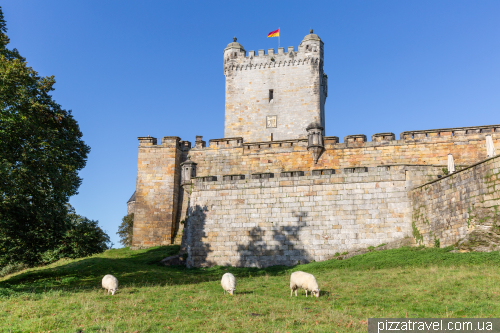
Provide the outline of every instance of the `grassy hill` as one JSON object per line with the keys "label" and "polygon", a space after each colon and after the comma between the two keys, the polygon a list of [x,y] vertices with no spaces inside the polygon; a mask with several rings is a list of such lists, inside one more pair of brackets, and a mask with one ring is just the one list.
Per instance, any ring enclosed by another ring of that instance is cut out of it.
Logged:
{"label": "grassy hill", "polygon": [[[0,332],[232,332],[366,332],[369,317],[500,317],[500,287],[498,280],[500,269],[500,256],[498,252],[486,253],[450,253],[448,249],[405,248],[372,252],[345,260],[333,260],[290,267],[277,266],[264,269],[221,267],[192,269],[159,266],[157,261],[178,251],[177,245],[134,251],[126,249],[109,250],[102,254],[76,260],[63,260],[46,267],[31,269],[0,279]],[[321,298],[306,298],[304,292],[290,298],[289,275],[297,269],[315,274],[321,289]],[[235,296],[224,295],[219,280],[225,272],[231,272],[237,277],[238,283]],[[113,274],[119,279],[120,288],[114,296],[108,295],[99,287],[104,274]]]}

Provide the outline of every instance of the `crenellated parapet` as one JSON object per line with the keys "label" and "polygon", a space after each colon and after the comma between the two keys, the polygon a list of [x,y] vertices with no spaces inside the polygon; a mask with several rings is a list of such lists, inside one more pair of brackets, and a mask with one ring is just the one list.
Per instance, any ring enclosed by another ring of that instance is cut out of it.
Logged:
{"label": "crenellated parapet", "polygon": [[230,148],[241,147],[243,143],[243,138],[239,137],[235,137],[237,138],[231,138],[213,139],[209,140],[209,148],[219,149],[224,148]]}
{"label": "crenellated parapet", "polygon": [[[225,62],[224,71],[225,75],[230,74],[227,72],[233,71],[250,70],[270,68],[292,66],[311,65],[318,68],[322,67],[322,59],[318,57],[306,56],[301,55],[292,51],[292,53],[285,53],[282,55],[277,55],[273,53],[263,54],[259,57],[254,57],[250,56],[243,61],[236,62],[232,61]],[[294,56],[289,55],[294,53]],[[284,48],[280,48],[281,51]]]}
{"label": "crenellated parapet", "polygon": [[[371,141],[367,141],[367,136],[363,134],[348,135],[344,137],[344,142],[340,142],[339,137],[335,136],[322,136],[322,144],[327,149],[342,149],[352,147],[374,147],[388,145],[396,146],[405,144],[409,141],[417,141],[423,143],[442,143],[447,141],[451,142],[467,140],[485,140],[486,135],[490,134],[496,140],[500,139],[500,125],[490,125],[486,126],[480,126],[423,130],[407,131],[401,132],[401,139],[397,140],[394,133],[390,132],[371,134]],[[176,147],[183,152],[187,152],[193,149],[197,151],[202,150],[225,149],[242,148],[244,152],[275,150],[278,152],[284,148],[292,148],[295,150],[307,151],[307,147],[314,143],[311,138],[301,138],[285,140],[264,141],[252,142],[245,142],[242,137],[210,139],[207,147],[201,136],[197,136],[194,147],[192,147],[191,142],[174,136],[167,136],[162,138],[162,143],[157,146],[157,139],[153,137],[139,137],[139,147]]]}
{"label": "crenellated parapet", "polygon": [[296,50],[294,46],[289,46],[285,52],[285,47],[279,47],[277,54],[273,48],[268,49],[267,55],[263,49],[256,51],[249,51],[247,56],[246,51],[241,44],[237,43],[236,38],[228,45],[224,51],[224,74],[227,75],[232,71],[251,70],[269,68],[292,66],[311,65],[316,67],[322,71],[323,65],[324,43],[311,29],[311,33],[305,37]]}
{"label": "crenellated parapet", "polygon": [[500,125],[489,125],[485,126],[481,126],[465,127],[455,128],[433,129],[429,130],[407,131],[401,133],[399,137],[403,140],[415,140],[428,138],[429,139],[441,137],[456,136],[460,136],[476,134],[485,133],[500,133]]}

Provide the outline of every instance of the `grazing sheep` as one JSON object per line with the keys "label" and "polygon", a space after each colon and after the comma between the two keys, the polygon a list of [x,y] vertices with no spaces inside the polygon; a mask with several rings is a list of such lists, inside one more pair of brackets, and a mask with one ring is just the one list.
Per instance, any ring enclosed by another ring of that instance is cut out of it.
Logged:
{"label": "grazing sheep", "polygon": [[118,281],[113,275],[107,274],[109,275],[105,275],[102,280],[102,289],[103,287],[106,291],[107,289],[107,294],[109,295],[110,290],[113,296],[114,294],[118,288]]}
{"label": "grazing sheep", "polygon": [[229,273],[225,273],[222,278],[221,281],[221,285],[224,290],[224,295],[226,291],[233,295],[233,293],[236,287],[236,280],[233,274]]}
{"label": "grazing sheep", "polygon": [[298,271],[291,274],[290,282],[291,296],[294,290],[297,297],[297,289],[301,288],[305,290],[307,296],[308,289],[314,296],[319,297],[320,293],[320,290],[317,283],[315,277],[311,274],[300,271]]}

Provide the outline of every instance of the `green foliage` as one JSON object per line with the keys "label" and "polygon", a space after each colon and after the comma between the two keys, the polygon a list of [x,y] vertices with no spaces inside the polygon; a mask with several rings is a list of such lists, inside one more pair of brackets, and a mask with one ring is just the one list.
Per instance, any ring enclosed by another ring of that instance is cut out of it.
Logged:
{"label": "green foliage", "polygon": [[75,258],[86,257],[94,254],[101,253],[110,248],[110,238],[98,225],[98,221],[86,218],[75,213],[74,209],[71,206],[68,216],[68,221],[69,227],[64,236],[59,247],[55,250],[59,253],[59,258]]}
{"label": "green foliage", "polygon": [[435,236],[434,243],[434,247],[436,248],[440,248],[440,242],[439,238],[436,238]]}
{"label": "green foliage", "polygon": [[448,175],[449,173],[449,172],[448,168],[444,167],[443,169],[442,167],[442,171],[444,175]]}
{"label": "green foliage", "polygon": [[10,263],[12,264],[8,264],[1,269],[0,272],[0,277],[4,277],[5,276],[22,270],[28,268],[28,266],[22,263],[20,264],[14,264]]}
{"label": "green foliage", "polygon": [[[132,246],[133,229],[134,217],[134,213],[124,216],[121,225],[119,226],[117,234],[119,235],[120,239],[120,244],[124,245],[125,246]],[[181,223],[183,222],[182,220]]]}
{"label": "green foliage", "polygon": [[371,246],[367,247],[368,251],[374,251],[375,247],[374,246]]}
{"label": "green foliage", "polygon": [[90,149],[82,140],[82,134],[70,111],[65,110],[53,100],[50,94],[55,83],[54,77],[40,77],[37,72],[27,65],[26,60],[20,56],[17,50],[7,50],[9,39],[6,35],[6,25],[0,8],[0,107],[0,265],[11,263],[24,263],[32,265],[42,262],[42,253],[53,250],[64,236],[68,228],[66,221],[67,211],[66,204],[70,196],[76,194],[81,181],[77,173],[85,166],[87,155]]}
{"label": "green foliage", "polygon": [[417,243],[417,244],[422,245],[423,241],[423,237],[420,233],[416,225],[415,221],[412,221],[412,234],[415,239]]}
{"label": "green foliage", "polygon": [[103,252],[109,248],[110,240],[109,236],[98,226],[98,222],[76,214],[73,208],[69,205],[69,213],[66,218],[67,222],[67,229],[58,246],[53,249],[47,250],[41,254],[41,263],[46,264],[54,262],[62,258],[70,258],[74,259],[84,257]]}

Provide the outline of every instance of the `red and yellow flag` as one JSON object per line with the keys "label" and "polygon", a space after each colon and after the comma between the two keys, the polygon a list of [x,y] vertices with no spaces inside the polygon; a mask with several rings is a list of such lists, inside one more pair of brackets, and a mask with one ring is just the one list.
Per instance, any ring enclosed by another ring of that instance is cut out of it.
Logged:
{"label": "red and yellow flag", "polygon": [[270,32],[267,37],[269,38],[270,37],[279,37],[279,29],[276,30],[271,32]]}

